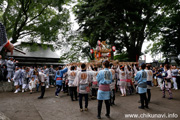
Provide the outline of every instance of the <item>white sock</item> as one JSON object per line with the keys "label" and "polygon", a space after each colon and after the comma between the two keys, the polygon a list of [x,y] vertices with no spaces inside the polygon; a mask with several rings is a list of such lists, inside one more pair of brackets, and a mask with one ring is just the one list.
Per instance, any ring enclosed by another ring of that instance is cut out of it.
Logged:
{"label": "white sock", "polygon": [[122,87],[121,89],[120,89],[122,94],[124,94]]}
{"label": "white sock", "polygon": [[123,91],[124,89],[124,94],[126,94],[126,89],[124,87]]}

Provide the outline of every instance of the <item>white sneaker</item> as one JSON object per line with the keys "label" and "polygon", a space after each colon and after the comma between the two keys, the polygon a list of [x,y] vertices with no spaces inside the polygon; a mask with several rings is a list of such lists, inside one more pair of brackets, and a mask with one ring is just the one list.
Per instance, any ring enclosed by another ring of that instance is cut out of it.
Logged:
{"label": "white sneaker", "polygon": [[9,82],[11,82],[9,78],[8,81]]}
{"label": "white sneaker", "polygon": [[24,91],[25,90],[22,90],[22,94]]}
{"label": "white sneaker", "polygon": [[18,93],[18,90],[17,90],[13,93]]}
{"label": "white sneaker", "polygon": [[18,92],[21,91],[19,87],[18,89]]}

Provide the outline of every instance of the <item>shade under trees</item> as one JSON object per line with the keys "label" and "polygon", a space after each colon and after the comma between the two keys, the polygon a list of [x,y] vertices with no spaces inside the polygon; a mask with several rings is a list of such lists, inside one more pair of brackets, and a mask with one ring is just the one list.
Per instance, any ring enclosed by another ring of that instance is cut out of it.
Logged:
{"label": "shade under trees", "polygon": [[158,27],[161,27],[161,23],[171,9],[177,4],[178,0],[171,1],[167,0],[110,0],[97,0],[99,1],[91,0],[78,0],[78,4],[74,8],[74,12],[77,18],[77,20],[80,26],[79,30],[82,34],[83,38],[87,40],[90,46],[90,47],[94,48],[96,45],[98,39],[102,41],[107,40],[110,46],[116,46],[117,50],[120,52],[124,50],[126,51],[128,55],[129,61],[135,61],[141,54],[142,45],[145,40],[153,40],[157,36],[159,31]]}

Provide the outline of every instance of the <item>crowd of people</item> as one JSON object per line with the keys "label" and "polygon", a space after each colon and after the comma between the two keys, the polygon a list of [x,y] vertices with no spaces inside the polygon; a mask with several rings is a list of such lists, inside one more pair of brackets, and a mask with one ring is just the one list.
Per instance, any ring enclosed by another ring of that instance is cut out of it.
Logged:
{"label": "crowd of people", "polygon": [[[13,83],[16,89],[14,93],[23,92],[29,91],[31,95],[34,91],[39,91],[39,86],[41,86],[41,96],[37,98],[41,99],[44,97],[45,89],[56,87],[55,95],[58,99],[60,91],[62,91],[69,94],[72,101],[79,100],[80,111],[82,112],[83,110],[88,111],[88,103],[89,95],[93,99],[98,99],[98,118],[101,118],[101,111],[103,100],[105,100],[107,111],[106,117],[109,117],[110,111],[110,106],[115,104],[115,98],[116,92],[120,92],[122,97],[123,97],[137,93],[140,95],[140,101],[141,105],[139,108],[143,109],[145,108],[149,108],[148,105],[151,99],[151,92],[152,86],[158,86],[162,92],[162,97],[165,98],[165,91],[167,90],[169,94],[169,99],[173,99],[171,87],[176,90],[178,89],[177,80],[177,76],[180,76],[180,70],[175,66],[171,66],[167,64],[163,66],[157,67],[153,67],[149,64],[136,65],[132,64],[133,65],[127,64],[111,63],[107,60],[102,62],[100,65],[92,63],[76,63],[68,64],[64,66],[59,66],[55,68],[51,65],[50,67],[45,66],[41,67],[24,66],[20,67],[18,66],[16,61],[12,58],[8,58],[10,59],[3,62],[1,60],[1,71],[3,75],[3,80]],[[85,109],[83,109],[82,100],[84,96],[85,100]]]}
{"label": "crowd of people", "polygon": [[[169,99],[173,99],[172,88],[178,91],[177,77],[180,76],[180,70],[175,66],[171,66],[167,64],[163,66],[157,67],[153,67],[148,64],[143,64],[139,65],[124,63],[125,64],[117,63],[110,63],[108,60],[102,61],[102,64],[82,63],[75,63],[69,64],[65,66],[60,66],[55,69],[52,65],[48,68],[47,66],[40,67],[36,66],[18,66],[17,62],[12,57],[8,58],[10,59],[2,60],[2,52],[0,55],[0,80],[7,81],[11,83],[15,86],[15,92],[16,94],[21,91],[23,92],[29,91],[31,95],[35,91],[39,92],[39,88],[41,85],[41,95],[37,98],[41,100],[44,96],[46,88],[47,89],[50,87],[56,87],[55,96],[58,98],[61,90],[70,94],[70,97],[72,101],[79,99],[79,105],[81,113],[83,110],[88,111],[88,100],[90,95],[92,99],[98,99],[98,111],[97,118],[101,120],[101,114],[102,104],[105,100],[106,108],[106,112],[105,116],[110,118],[110,106],[115,104],[115,98],[116,92],[120,92],[122,97],[136,93],[140,95],[140,100],[141,106],[138,107],[141,109],[149,108],[148,104],[151,100],[151,92],[152,86],[156,86],[161,88],[159,89],[163,91],[162,97],[165,98],[166,96],[165,91],[167,90],[169,94]],[[13,55],[14,46],[7,38],[5,27],[0,22],[0,51],[11,52]],[[84,110],[82,102],[83,96],[85,99],[85,108]]]}

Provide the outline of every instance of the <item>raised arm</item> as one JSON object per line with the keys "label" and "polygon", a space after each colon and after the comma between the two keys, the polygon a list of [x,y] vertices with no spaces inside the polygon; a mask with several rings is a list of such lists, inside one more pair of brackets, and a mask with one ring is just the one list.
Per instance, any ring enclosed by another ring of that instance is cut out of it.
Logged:
{"label": "raised arm", "polygon": [[135,65],[134,64],[133,69],[135,73],[136,75],[138,71],[137,70]]}
{"label": "raised arm", "polygon": [[77,72],[77,74],[74,80],[73,84],[76,86],[80,85],[79,84],[79,73],[81,72]]}
{"label": "raised arm", "polygon": [[63,68],[65,69],[61,70],[62,74],[66,73],[68,70],[68,68]]}

